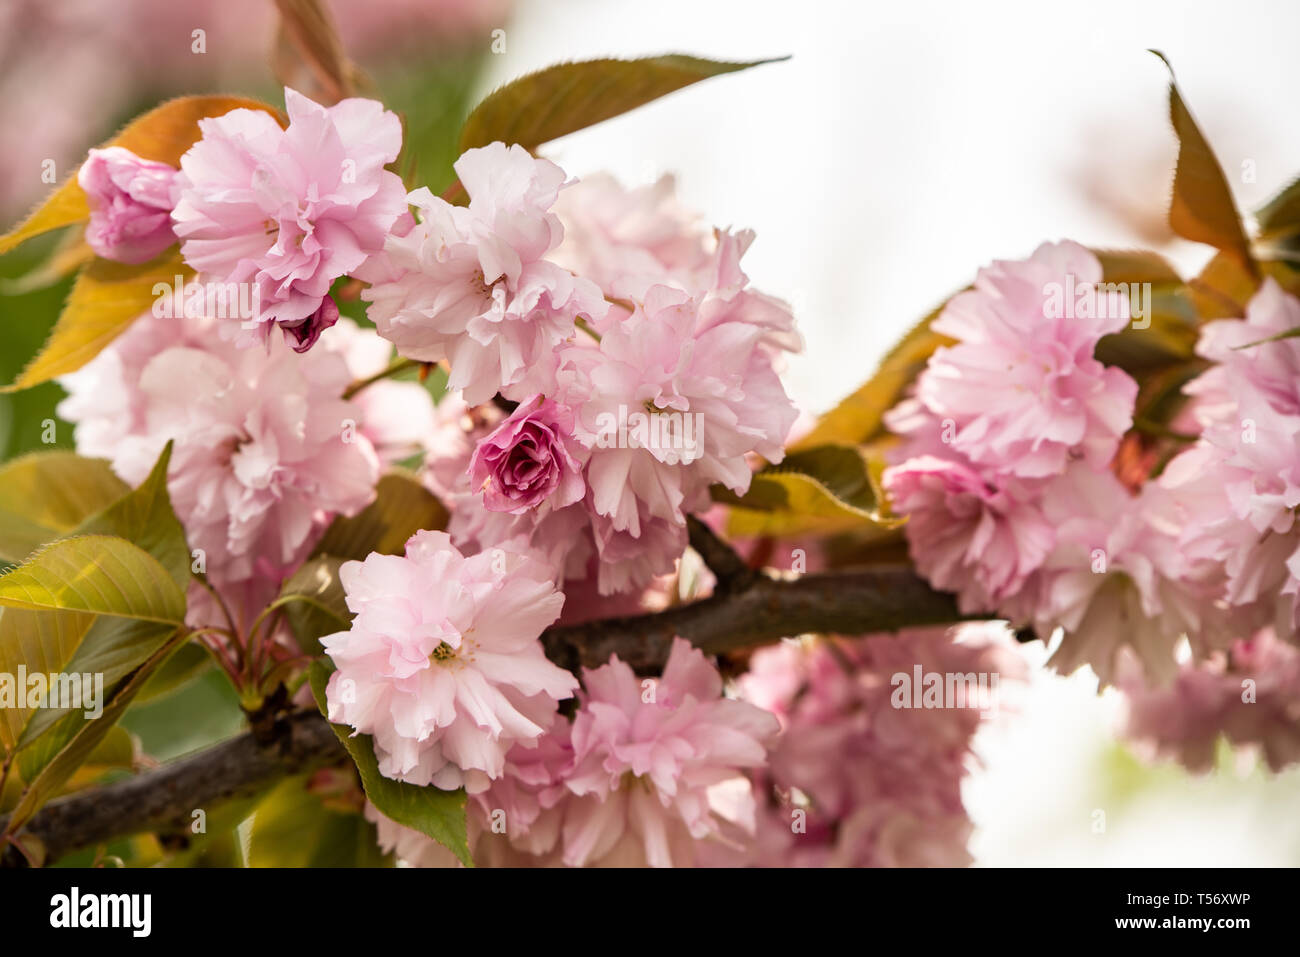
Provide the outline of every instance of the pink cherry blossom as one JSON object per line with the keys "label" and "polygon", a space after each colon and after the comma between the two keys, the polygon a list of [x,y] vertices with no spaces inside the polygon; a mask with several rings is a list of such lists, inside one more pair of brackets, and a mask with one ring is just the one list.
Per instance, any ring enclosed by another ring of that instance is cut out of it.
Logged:
{"label": "pink cherry blossom", "polygon": [[[737,683],[746,700],[758,700],[781,716],[783,730],[773,746],[770,767],[753,772],[760,806],[759,830],[753,843],[740,853],[710,853],[710,863],[729,866],[963,866],[972,860],[965,847],[972,828],[961,799],[961,783],[969,766],[972,738],[982,722],[1000,703],[1001,693],[1024,677],[1024,663],[1012,652],[1006,626],[982,622],[953,629],[915,629],[854,639],[832,637],[759,649],[751,658],[749,673]],[[985,676],[985,698],[976,695],[968,707],[944,700],[939,707],[901,707],[911,703],[899,676],[911,681],[919,669],[921,674]]]}
{"label": "pink cherry blossom", "polygon": [[371,554],[362,562],[346,562],[339,573],[354,617],[350,630],[320,639],[337,668],[328,685],[329,717],[372,736],[382,774],[399,780],[450,789],[464,785],[477,792],[504,773],[507,751],[518,742],[535,742],[549,723],[559,699],[570,697],[578,684],[573,676],[548,661],[537,638],[558,617],[564,598],[554,587],[552,570],[529,555],[501,547],[466,558],[443,532],[419,532],[408,541],[405,556]]}
{"label": "pink cherry blossom", "polygon": [[[1072,455],[1081,455],[1095,468],[1103,468],[1112,457],[1122,434],[1130,427],[1137,384],[1122,370],[1105,367],[1093,357],[1100,337],[1120,330],[1129,322],[1128,300],[1095,291],[1102,278],[1101,264],[1093,254],[1075,243],[1042,244],[1026,262],[998,262],[980,271],[973,289],[954,296],[931,326],[934,331],[958,340],[957,345],[938,349],[917,381],[916,395],[935,419],[952,423],[954,448],[981,466],[1025,477],[1040,477],[1058,473]],[[1068,290],[1094,290],[1089,307],[1077,310]]]}
{"label": "pink cherry blossom", "polygon": [[77,424],[77,440],[82,454],[105,456],[124,480],[133,485],[144,479],[168,439],[175,442],[168,482],[172,502],[192,549],[202,549],[209,577],[224,583],[249,578],[258,567],[283,574],[303,558],[315,537],[336,514],[356,514],[372,500],[380,466],[371,443],[354,429],[360,412],[341,396],[351,378],[343,358],[323,350],[300,356],[284,342],[273,341],[262,349],[239,349],[215,333],[220,320],[159,318],[146,314],[86,367],[62,380],[70,395],[60,406],[60,415]]}
{"label": "pink cherry blossom", "polygon": [[596,513],[611,520],[614,529],[639,535],[640,503],[651,516],[681,524],[685,513],[708,507],[708,486],[719,482],[741,495],[748,489],[753,470],[746,456],[753,452],[774,463],[784,458],[784,440],[797,415],[772,366],[771,356],[761,345],[765,330],[746,322],[728,322],[701,329],[700,301],[665,285],[648,290],[644,305],[604,332],[597,348],[579,345],[560,353],[561,401],[577,410],[577,436],[592,452],[586,475]]}
{"label": "pink cherry blossom", "polygon": [[721,697],[722,679],[702,653],[678,637],[674,642],[662,679],[640,682],[626,664],[613,657],[608,665],[584,672],[584,691],[572,731],[575,766],[565,782],[578,800],[570,809],[564,825],[565,863],[572,865],[603,863],[669,866],[693,863],[694,842],[707,839],[736,841],[754,828],[754,804],[741,769],[765,764],[767,743],[779,728],[775,717],[749,704]]}
{"label": "pink cherry blossom", "polygon": [[114,146],[92,150],[76,176],[90,207],[90,216],[85,235],[87,242],[97,255],[115,261],[134,264],[149,261],[177,241],[171,222],[171,213],[176,201],[177,169],[166,164],[143,159],[122,147]]}
{"label": "pink cherry blossom", "polygon": [[496,143],[464,153],[454,167],[471,200],[468,207],[456,207],[420,188],[407,198],[419,211],[419,221],[406,235],[391,235],[386,243],[385,268],[396,278],[375,283],[364,294],[380,334],[394,342],[402,356],[423,361],[450,361],[449,388],[464,390],[465,400],[475,405],[522,380],[530,365],[546,359],[554,345],[572,334],[577,317],[602,318],[608,307],[598,287],[544,258],[560,243],[564,230],[551,209],[566,177],[554,163],[533,158],[522,147]]}
{"label": "pink cherry blossom", "polygon": [[385,237],[406,210],[402,181],[383,167],[395,160],[401,145],[401,121],[375,100],[352,98],[326,108],[286,87],[285,100],[290,124],[283,130],[267,112],[243,108],[199,122],[203,137],[181,158],[180,197],[172,216],[184,259],[196,270],[221,282],[255,283],[260,307],[254,321],[298,329],[294,339],[305,348],[334,313],[321,313],[333,281],[356,270],[383,247]]}
{"label": "pink cherry blossom", "polygon": [[1160,757],[1173,757],[1194,772],[1209,772],[1215,765],[1217,744],[1224,738],[1234,746],[1259,750],[1272,771],[1278,772],[1300,760],[1300,649],[1278,639],[1272,629],[1266,629],[1201,663],[1184,663],[1171,685],[1152,689],[1133,668],[1125,669],[1119,683],[1129,701],[1127,735]]}
{"label": "pink cherry blossom", "polygon": [[1016,481],[984,476],[970,466],[929,456],[918,456],[886,470],[882,481],[895,510],[909,519],[904,529],[916,567],[937,588],[957,592],[963,612],[992,611],[1000,602],[1019,591],[1030,574],[1040,566],[1055,542],[1054,531],[1037,502],[1037,489]]}
{"label": "pink cherry blossom", "polygon": [[538,394],[525,400],[491,433],[479,441],[469,465],[471,486],[482,492],[485,509],[519,514],[546,502],[553,508],[563,508],[580,500],[586,491],[581,471],[586,452],[573,437],[573,416],[571,411]]}

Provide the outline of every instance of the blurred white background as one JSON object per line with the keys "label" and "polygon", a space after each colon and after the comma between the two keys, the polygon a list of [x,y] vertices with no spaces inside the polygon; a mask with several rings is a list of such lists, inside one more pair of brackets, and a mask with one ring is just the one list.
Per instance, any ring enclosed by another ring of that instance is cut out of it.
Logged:
{"label": "blurred white background", "polygon": [[[1300,128],[1292,95],[1300,86],[1300,5],[1293,0],[1055,4],[1036,2],[781,2],[777,0],[522,0],[487,86],[563,59],[676,52],[745,60],[791,53],[792,60],[709,81],[554,144],[547,153],[574,176],[606,168],[631,185],[674,171],[682,198],[716,224],[756,228],[759,237],[744,263],[755,286],[793,301],[808,347],[787,373],[787,387],[803,409],[821,412],[863,381],[893,340],[992,258],[1024,257],[1041,241],[1070,237],[1092,247],[1157,247],[1190,272],[1209,257],[1203,249],[1170,240],[1162,221],[1176,149],[1167,118],[1167,72],[1147,48],[1161,48],[1174,64],[1184,96],[1219,155],[1243,209],[1253,210],[1300,172]],[[1057,678],[1038,669],[1018,711],[985,728],[976,744],[982,760],[967,784],[966,799],[978,829],[971,848],[982,865],[1292,865],[1300,863],[1300,771],[1270,779],[1245,760],[1213,777],[1192,778],[1169,766],[1149,767],[1113,744],[1122,709],[1115,695],[1097,696],[1091,674]],[[1037,644],[1024,650],[1035,666],[1046,656]],[[1092,831],[1097,809],[1107,814],[1104,834]]]}

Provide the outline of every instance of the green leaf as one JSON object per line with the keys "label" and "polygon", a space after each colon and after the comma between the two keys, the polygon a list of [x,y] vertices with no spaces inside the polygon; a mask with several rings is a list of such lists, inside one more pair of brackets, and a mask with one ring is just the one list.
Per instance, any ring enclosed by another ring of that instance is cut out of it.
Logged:
{"label": "green leaf", "polygon": [[888,514],[878,484],[879,462],[874,466],[861,449],[850,446],[825,445],[789,454],[780,464],[766,467],[755,474],[748,493],[739,498],[715,485],[714,499],[734,506],[727,525],[729,534],[736,537],[785,536],[867,530],[888,536],[901,522]]}
{"label": "green leaf", "polygon": [[104,534],[125,538],[149,553],[165,568],[172,579],[183,592],[189,586],[191,557],[182,527],[171,505],[167,482],[173,443],[168,441],[148,476],[139,486],[98,514],[81,523],[75,530],[75,534]]}
{"label": "green leaf", "polygon": [[[1165,259],[1154,252],[1135,250],[1092,250],[1103,266],[1103,283],[1127,285],[1134,318],[1123,330],[1103,337],[1096,348],[1096,357],[1105,364],[1117,366],[1141,380],[1153,371],[1189,361],[1192,357],[1197,336],[1197,312],[1188,287]],[[1146,303],[1144,292],[1149,285],[1150,301]]]}
{"label": "green leaf", "polygon": [[1227,252],[1218,252],[1205,266],[1197,276],[1189,280],[1188,285],[1193,303],[1200,321],[1224,318],[1239,318],[1244,316],[1246,305],[1258,289],[1260,284],[1259,279],[1250,268],[1242,264],[1236,256]]}
{"label": "green leaf", "polygon": [[344,591],[337,572],[343,560],[331,555],[323,555],[307,560],[284,584],[277,602],[283,604],[293,632],[303,652],[314,657],[324,653],[318,639],[324,636],[349,629],[352,615],[346,604]]}
{"label": "green leaf", "polygon": [[100,718],[81,721],[76,730],[28,783],[11,815],[6,829],[8,833],[14,833],[48,800],[57,793],[59,789],[94,752],[107,736],[151,674],[185,638],[183,630],[178,628],[173,638],[114,688]]}
{"label": "green leaf", "polygon": [[64,308],[45,345],[23,370],[14,383],[0,391],[11,392],[31,387],[76,370],[91,360],[140,316],[151,309],[157,298],[155,286],[173,287],[179,275],[185,283],[193,272],[182,261],[178,248],[174,247],[151,261],[137,266],[96,259],[80,271]]}
{"label": "green leaf", "polygon": [[[33,780],[75,733],[77,729],[85,720],[81,714],[69,714],[64,717],[54,732],[44,736],[32,746],[18,753],[17,767],[23,780]],[[134,766],[136,758],[135,740],[127,730],[119,725],[114,725],[88,756],[83,768],[103,769],[114,768],[130,769]]]}
{"label": "green leaf", "polygon": [[212,654],[198,643],[191,642],[182,645],[158,668],[137,696],[136,703],[143,704],[165,697],[183,688],[209,671],[213,665]]}
{"label": "green leaf", "polygon": [[0,606],[30,610],[63,610],[182,625],[185,612],[185,595],[158,560],[131,542],[110,535],[84,535],[63,539],[43,547],[22,564],[0,578]]}
{"label": "green leaf", "polygon": [[522,77],[494,91],[470,113],[460,136],[460,151],[500,141],[534,150],[537,146],[621,114],[703,79],[781,60],[787,57],[743,62],[724,62],[683,55],[667,55],[630,60],[604,59],[558,64]]}
{"label": "green leaf", "polygon": [[[36,611],[0,607],[0,674],[16,676],[21,665],[30,673],[52,674],[64,672],[64,666],[96,622],[95,615],[83,613]],[[13,752],[33,716],[42,713],[23,707],[0,707],[0,741],[6,752]],[[47,724],[58,720],[59,715],[50,715],[41,720]]]}
{"label": "green leaf", "polygon": [[1261,238],[1283,238],[1290,237],[1300,230],[1300,177],[1292,182],[1270,201],[1257,211],[1256,218],[1260,226]]}
{"label": "green leaf", "polygon": [[914,326],[883,359],[870,379],[821,418],[811,432],[790,446],[791,450],[809,449],[829,444],[858,444],[867,442],[881,434],[883,417],[902,397],[905,390],[922,370],[937,348],[951,344],[955,341],[932,331],[930,327],[946,305],[946,301]]}
{"label": "green leaf", "polygon": [[1183,100],[1174,79],[1172,67],[1162,52],[1151,50],[1170,70],[1170,119],[1179,141],[1179,151],[1169,213],[1169,223],[1175,233],[1187,239],[1210,245],[1231,255],[1253,273],[1255,269],[1247,237],[1222,168]]}
{"label": "green leaf", "polygon": [[[417,830],[451,850],[467,866],[474,866],[468,849],[466,816],[466,795],[464,790],[444,791],[432,786],[420,787],[388,778],[380,774],[370,735],[352,734],[352,729],[345,725],[331,723],[332,728],[356,764],[366,795],[382,813],[398,823]],[[318,706],[327,715],[326,688],[330,672],[323,662],[313,662],[309,671],[310,684]]]}
{"label": "green leaf", "polygon": [[356,516],[336,518],[313,551],[312,556],[329,555],[344,559],[363,559],[372,552],[384,554],[402,554],[407,539],[418,530],[439,530],[445,527],[448,517],[447,509],[414,476],[406,472],[392,471],[381,477],[377,485],[375,501]]}
{"label": "green leaf", "polygon": [[100,511],[130,491],[104,460],[83,458],[71,452],[61,450],[29,454],[0,466],[0,559],[20,563],[38,547],[70,532],[88,517]]}
{"label": "green leaf", "polygon": [[249,867],[382,867],[391,865],[391,860],[378,847],[376,827],[357,810],[350,812],[327,806],[320,796],[309,790],[310,776],[298,776],[281,781],[258,806],[254,816],[249,849]]}
{"label": "green leaf", "polygon": [[[101,674],[106,688],[135,669],[168,639],[176,623],[103,616],[86,625],[83,616],[73,616],[65,630],[56,619],[68,612],[4,610],[0,619],[0,660],[12,665],[10,658],[14,648],[24,649],[18,663],[45,673]],[[182,593],[188,584],[188,554],[183,531],[171,508],[166,483],[171,447],[169,442],[143,483],[73,529],[75,535],[98,534],[125,538],[142,548],[163,566]],[[44,708],[30,713],[27,724],[18,735],[17,747],[24,747],[48,729],[66,713],[66,709]],[[55,637],[32,648],[30,643],[15,642],[9,628],[38,621]]]}
{"label": "green leaf", "polygon": [[[121,146],[143,158],[178,166],[180,158],[200,137],[198,122],[200,118],[223,115],[236,108],[260,109],[278,117],[278,113],[271,107],[259,101],[241,97],[212,95],[184,97],[169,101],[133,120],[116,135],[100,146]],[[85,220],[89,215],[89,205],[74,172],[15,229],[0,237],[0,255],[26,240],[50,230]]]}

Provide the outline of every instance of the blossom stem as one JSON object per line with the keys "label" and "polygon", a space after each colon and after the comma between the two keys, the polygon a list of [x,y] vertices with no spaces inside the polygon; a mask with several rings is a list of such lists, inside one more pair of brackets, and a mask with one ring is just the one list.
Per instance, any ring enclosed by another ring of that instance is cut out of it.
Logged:
{"label": "blossom stem", "polygon": [[383,370],[371,376],[353,382],[345,389],[342,395],[342,399],[350,399],[365,388],[374,383],[421,365],[418,361],[407,359],[398,359]]}

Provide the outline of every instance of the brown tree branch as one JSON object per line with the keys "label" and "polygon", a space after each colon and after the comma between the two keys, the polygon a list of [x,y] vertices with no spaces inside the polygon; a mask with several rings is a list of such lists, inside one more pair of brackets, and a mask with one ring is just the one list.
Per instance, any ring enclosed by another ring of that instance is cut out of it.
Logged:
{"label": "brown tree branch", "polygon": [[716,591],[723,592],[738,590],[751,585],[759,573],[749,567],[736,551],[716,534],[710,526],[693,515],[686,517],[690,547],[698,553],[717,581]]}
{"label": "brown tree branch", "polygon": [[[615,654],[641,674],[657,673],[665,664],[674,636],[681,635],[710,655],[770,642],[785,636],[831,632],[852,635],[958,622],[963,619],[950,595],[934,591],[909,568],[890,566],[826,572],[787,580],[756,571],[734,587],[703,600],[655,613],[548,628],[541,637],[548,657],[567,670],[599,666]],[[38,812],[21,833],[39,839],[50,862],[71,851],[139,832],[187,833],[193,810],[256,793],[282,777],[344,759],[345,753],[325,719],[315,712],[298,712],[284,718],[272,736],[249,733],[139,776],[55,800]],[[0,858],[0,864],[22,864],[22,857],[11,847]]]}

